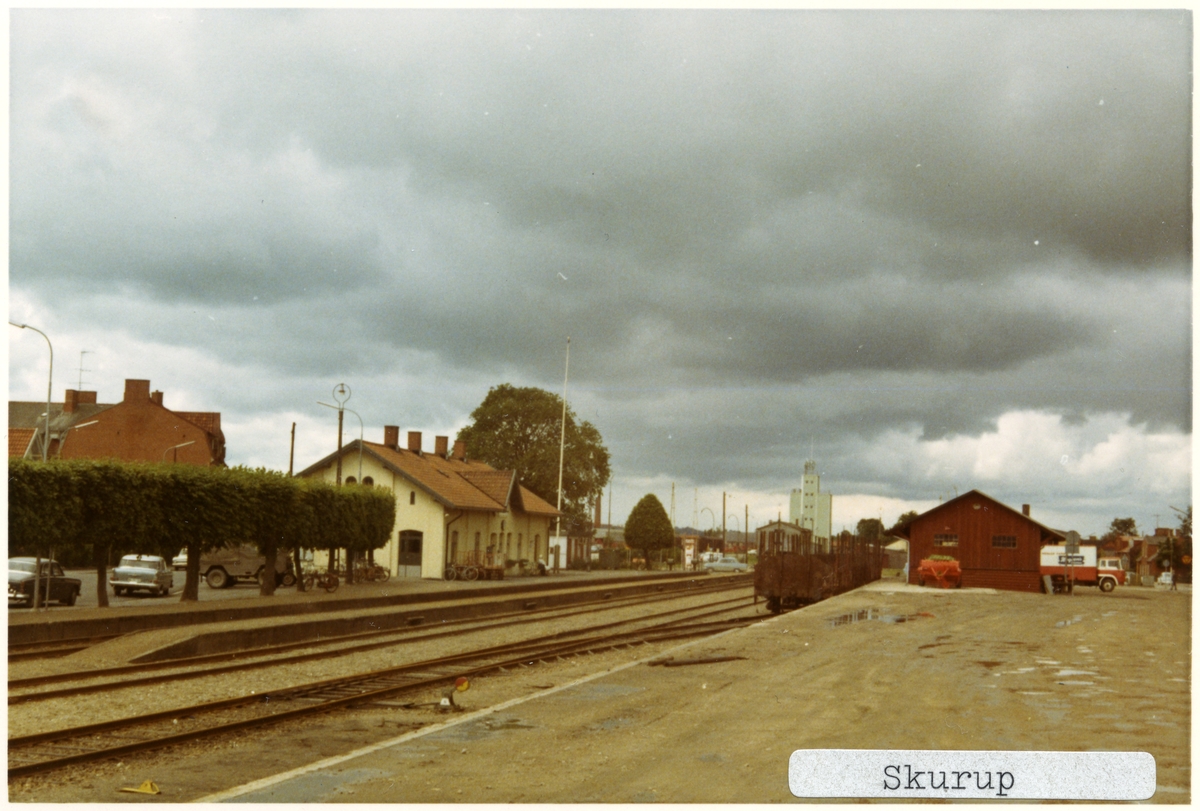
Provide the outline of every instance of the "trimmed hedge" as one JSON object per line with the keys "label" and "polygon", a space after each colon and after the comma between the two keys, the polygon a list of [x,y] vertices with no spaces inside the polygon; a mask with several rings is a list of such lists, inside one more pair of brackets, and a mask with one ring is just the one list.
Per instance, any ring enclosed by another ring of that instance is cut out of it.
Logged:
{"label": "trimmed hedge", "polygon": [[53,548],[57,559],[67,566],[89,565],[94,560],[135,553],[156,554],[169,558],[184,547],[198,552],[253,542],[261,551],[301,548],[343,548],[360,553],[386,545],[396,517],[393,497],[384,491],[358,487],[338,489],[316,480],[290,478],[275,471],[83,460],[52,460],[47,462],[9,459],[9,555],[32,555]]}

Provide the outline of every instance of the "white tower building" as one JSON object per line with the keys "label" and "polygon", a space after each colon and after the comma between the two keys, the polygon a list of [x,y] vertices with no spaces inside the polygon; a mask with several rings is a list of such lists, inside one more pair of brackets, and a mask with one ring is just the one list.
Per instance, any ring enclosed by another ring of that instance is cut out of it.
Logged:
{"label": "white tower building", "polygon": [[831,532],[832,494],[820,492],[820,478],[814,460],[807,460],[804,465],[804,472],[801,488],[792,490],[789,507],[789,521],[812,531],[815,544],[823,551],[829,551]]}

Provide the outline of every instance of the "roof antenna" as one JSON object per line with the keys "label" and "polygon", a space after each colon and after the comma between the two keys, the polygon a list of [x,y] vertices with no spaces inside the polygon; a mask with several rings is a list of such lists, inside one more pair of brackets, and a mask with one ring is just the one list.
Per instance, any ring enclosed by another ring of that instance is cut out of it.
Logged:
{"label": "roof antenna", "polygon": [[91,371],[83,368],[83,364],[84,360],[83,355],[94,352],[87,350],[81,350],[80,355],[79,377],[78,390],[83,391],[82,382],[82,376],[84,371]]}

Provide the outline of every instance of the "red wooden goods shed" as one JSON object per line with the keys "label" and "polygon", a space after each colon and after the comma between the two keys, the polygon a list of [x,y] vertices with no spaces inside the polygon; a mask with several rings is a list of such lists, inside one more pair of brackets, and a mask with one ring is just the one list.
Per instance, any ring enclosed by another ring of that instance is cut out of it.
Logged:
{"label": "red wooden goods shed", "polygon": [[909,583],[917,584],[917,569],[920,561],[933,555],[949,556],[959,561],[962,572],[962,585],[968,587],[985,587],[1019,591],[1040,592],[1040,550],[1043,545],[1065,541],[1065,535],[1030,518],[1028,504],[1018,511],[977,490],[971,490],[916,517],[895,528],[892,533],[910,541]]}

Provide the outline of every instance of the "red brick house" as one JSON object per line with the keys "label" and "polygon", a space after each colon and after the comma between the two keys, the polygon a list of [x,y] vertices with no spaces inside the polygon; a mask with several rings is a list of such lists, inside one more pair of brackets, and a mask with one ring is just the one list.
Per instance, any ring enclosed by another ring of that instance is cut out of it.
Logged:
{"label": "red brick house", "polygon": [[[225,439],[221,430],[219,413],[172,411],[164,406],[162,391],[151,392],[149,380],[127,379],[122,402],[114,404],[98,404],[96,391],[66,390],[63,404],[50,404],[49,457],[68,459],[111,459],[154,462],[170,461],[204,466],[225,465]],[[9,457],[41,459],[46,430],[46,403],[9,401]]]}
{"label": "red brick house", "polygon": [[1008,590],[1040,592],[1040,550],[1043,545],[1063,542],[1066,535],[1031,519],[1028,504],[1018,511],[976,490],[971,490],[895,527],[890,534],[906,539],[911,543],[909,583],[918,583],[917,567],[920,561],[933,555],[946,555],[958,560],[962,571],[962,585],[968,587],[988,587]]}

